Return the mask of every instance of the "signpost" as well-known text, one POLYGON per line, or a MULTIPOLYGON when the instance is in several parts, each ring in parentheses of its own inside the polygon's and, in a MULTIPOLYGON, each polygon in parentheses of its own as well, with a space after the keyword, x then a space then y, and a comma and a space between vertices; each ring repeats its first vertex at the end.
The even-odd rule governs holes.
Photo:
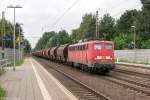
POLYGON ((8 42, 13 40, 13 37, 9 36, 5 36, 4 38, 3 36, 3 41, 4 41, 8 42))
POLYGON ((25 42, 21 42, 21 45, 26 46, 30 46, 30 43, 27 41, 23 41, 25 42))

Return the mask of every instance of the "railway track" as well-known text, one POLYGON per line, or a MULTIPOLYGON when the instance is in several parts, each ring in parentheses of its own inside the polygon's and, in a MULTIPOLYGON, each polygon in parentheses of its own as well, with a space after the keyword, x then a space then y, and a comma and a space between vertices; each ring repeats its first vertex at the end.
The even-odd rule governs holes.
MULTIPOLYGON (((150 96, 150 85, 146 85, 140 82, 134 80, 128 79, 130 78, 126 79, 128 78, 123 78, 121 74, 121 76, 111 75, 107 75, 109 76, 100 77, 103 78, 105 80, 109 81, 122 86, 126 88, 131 88, 129 89, 139 92, 137 93, 142 93, 148 96, 150 96)), ((145 77, 149 79, 150 79, 149 75, 148 77, 147 74, 140 73, 131 71, 121 70, 117 69, 114 71, 118 70, 116 71, 121 72, 123 73, 132 75, 137 76, 141 76, 139 77, 145 78, 145 77)))
POLYGON ((114 76, 109 76, 111 77, 103 77, 103 79, 104 79, 117 84, 122 86, 126 88, 128 88, 132 90, 139 92, 137 93, 142 93, 148 96, 150 96, 150 86, 146 85, 143 84, 138 82, 126 79, 114 76))
POLYGON ((116 65, 122 66, 134 68, 139 68, 143 69, 150 70, 150 67, 139 66, 137 65, 132 65, 122 64, 118 64, 116 65))
POLYGON ((135 76, 129 75, 127 75, 123 73, 113 72, 113 74, 111 74, 111 77, 113 77, 117 79, 121 80, 132 83, 133 84, 135 84, 142 87, 149 88, 150 90, 150 83, 149 85, 150 79, 147 79, 135 76))
POLYGON ((61 71, 56 69, 57 68, 51 67, 53 66, 58 67, 55 63, 55 65, 51 63, 51 65, 47 63, 42 61, 43 60, 38 59, 36 60, 40 60, 40 63, 45 66, 47 66, 46 69, 49 70, 50 70, 50 67, 52 71, 53 69, 52 73, 59 81, 69 89, 72 93, 76 95, 79 100, 111 100, 111 99, 100 93, 99 93, 96 91, 92 89, 86 85, 75 79, 69 75, 68 75, 65 73, 61 71))
POLYGON ((140 77, 150 79, 150 74, 146 74, 133 71, 126 70, 122 69, 116 69, 113 71, 126 74, 140 77))
MULTIPOLYGON (((66 87, 68 88, 68 86, 73 88, 70 89, 70 91, 76 91, 74 92, 73 92, 79 99, 86 100, 84 99, 89 100, 93 99, 96 100, 107 100, 111 98, 108 98, 104 95, 103 94, 99 94, 99 89, 95 89, 97 90, 96 92, 94 88, 93 87, 93 86, 88 85, 88 86, 84 84, 88 84, 86 83, 80 83, 83 81, 77 78, 74 78, 74 76, 70 75, 65 72, 55 69, 51 66, 59 67, 58 69, 62 67, 62 66, 66 67, 67 65, 58 64, 53 62, 49 62, 49 65, 48 62, 46 66, 48 66, 55 70, 57 70, 57 72, 63 74, 60 76, 66 76, 74 82, 72 83, 77 83, 79 86, 70 86, 70 82, 68 83, 68 81, 64 84, 68 84, 66 87), (82 88, 80 86, 82 86, 83 90, 79 90, 82 88), (84 88, 86 88, 86 92, 84 89, 84 88), (102 97, 104 99, 101 99, 101 95, 102 97), (92 88, 92 89, 90 88, 91 86, 92 88), (82 94, 86 93, 85 94, 85 95, 82 94), (75 87, 80 87, 78 88, 75 87), (78 89, 76 90, 73 89, 78 89), (94 97, 93 95, 94 92, 94 97)), ((102 79, 103 80, 107 81, 107 83, 111 82, 112 83, 119 85, 125 88, 125 89, 129 89, 134 91, 138 94, 141 94, 145 96, 150 96, 150 85, 145 84, 141 82, 136 81, 138 80, 133 80, 129 78, 126 77, 127 74, 129 76, 136 75, 132 73, 133 74, 124 73, 122 73, 126 75, 124 77, 124 75, 120 75, 114 74, 117 73, 115 70, 113 75, 103 76, 95 75, 91 76, 96 79, 98 81, 102 79)), ((78 70, 79 73, 82 70, 78 70)), ((140 76, 140 78, 144 78, 142 77, 140 76)), ((109 97, 113 98, 110 96, 109 96, 109 97)), ((88 75, 87 72, 86 74, 88 75)), ((85 74, 84 72, 83 74, 85 74)), ((138 72, 137 74, 139 74, 138 72)))

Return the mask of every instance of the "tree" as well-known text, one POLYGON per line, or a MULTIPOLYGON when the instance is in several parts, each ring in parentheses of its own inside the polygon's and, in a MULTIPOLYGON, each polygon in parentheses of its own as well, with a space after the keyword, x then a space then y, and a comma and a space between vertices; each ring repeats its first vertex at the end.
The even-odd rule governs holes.
POLYGON ((107 36, 105 36, 107 40, 109 40, 113 38, 114 38, 116 30, 115 27, 115 19, 110 16, 109 14, 105 14, 104 16, 100 21, 100 37, 103 38, 104 38, 103 33, 105 35, 107 36))
POLYGON ((82 35, 79 31, 79 29, 73 29, 71 35, 70 34, 71 42, 76 42, 82 39, 83 37, 83 33, 82 35))
POLYGON ((59 37, 57 33, 55 34, 53 34, 55 35, 50 38, 49 39, 46 45, 46 48, 51 48, 56 46, 59 45, 59 41, 58 37, 59 37))
POLYGON ((137 18, 138 19, 137 22, 137 27, 136 25, 137 29, 137 30, 140 35, 143 39, 144 40, 148 40, 150 37, 150 19, 149 21, 150 17, 150 1, 148 0, 141 0, 141 1, 143 5, 142 12, 141 10, 137 18))
POLYGON ((129 39, 129 34, 125 33, 119 33, 119 36, 117 36, 114 38, 115 48, 115 49, 119 50, 123 49, 128 48, 128 45, 131 41, 130 37, 129 39))
POLYGON ((121 16, 119 19, 118 21, 117 19, 117 32, 120 33, 131 33, 131 32, 130 29, 131 31, 131 26, 135 25, 136 24, 136 20, 138 13, 138 11, 136 10, 132 10, 130 11, 128 10, 122 15, 121 16))
POLYGON ((38 50, 41 49, 45 48, 47 43, 51 37, 53 37, 56 33, 53 31, 49 32, 45 32, 42 37, 43 38, 40 38, 35 48, 38 50))
MULTIPOLYGON (((1 34, 2 30, 5 30, 5 35, 7 36, 11 36, 12 38, 13 34, 13 25, 9 22, 6 20, 5 19, 3 23, 2 20, 0 20, 0 47, 2 43, 2 32, 1 34), (4 25, 5 27, 4 28, 6 29, 2 29, 2 22, 4 25)), ((5 47, 12 48, 13 48, 13 41, 6 41, 5 47)))
POLYGON ((85 14, 82 19, 82 21, 79 28, 79 31, 82 35, 83 33, 84 38, 88 38, 95 37, 96 27, 96 16, 91 14, 85 14))
POLYGON ((60 45, 63 44, 69 43, 70 42, 70 38, 68 34, 65 30, 62 30, 58 32, 58 41, 60 45))
POLYGON ((146 49, 150 49, 150 39, 146 40, 148 41, 142 41, 141 44, 141 48, 143 49, 148 48, 146 49))
POLYGON ((141 2, 143 5, 143 9, 149 9, 150 11, 150 0, 141 0, 141 2))
MULTIPOLYGON (((10 41, 5 41, 5 47, 8 48, 13 48, 13 23, 12 25, 9 21, 5 20, 4 21, 3 23, 4 25, 5 26, 3 30, 5 30, 5 36, 7 37, 11 37, 12 40, 10 41)), ((17 23, 16 24, 16 28, 15 26, 16 30, 15 28, 16 34, 15 32, 16 38, 19 34, 19 30, 21 27, 21 33, 23 31, 22 27, 17 23)), ((0 20, 0 47, 2 43, 1 44, 2 40, 2 32, 1 34, 2 26, 2 20, 0 20)), ((18 48, 18 45, 16 45, 16 48, 18 48)))

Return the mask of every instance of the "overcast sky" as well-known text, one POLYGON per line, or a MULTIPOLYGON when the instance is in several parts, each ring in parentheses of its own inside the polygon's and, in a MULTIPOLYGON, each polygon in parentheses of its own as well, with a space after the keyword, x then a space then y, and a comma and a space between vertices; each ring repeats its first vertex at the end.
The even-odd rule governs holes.
MULTIPOLYGON (((5 11, 5 15, 6 19, 12 22, 13 22, 13 10, 6 7, 9 5, 19 5, 23 7, 24 8, 18 9, 16 11, 16 21, 24 24, 23 27, 25 37, 29 40, 32 45, 32 47, 34 47, 37 41, 42 35, 43 31, 50 31, 55 30, 53 31, 58 31, 62 29, 66 29, 69 33, 72 29, 78 28, 83 16, 86 13, 92 13, 94 14, 98 9, 99 13, 99 17, 101 18, 105 13, 108 13, 115 18, 119 18, 119 17, 125 10, 134 9, 139 9, 140 11, 142 4, 141 6, 140 0, 0 0, 0 12, 5 11), (65 11, 67 11, 64 16, 60 18, 65 11)), ((1 12, 0 15, 1 17, 1 12)))

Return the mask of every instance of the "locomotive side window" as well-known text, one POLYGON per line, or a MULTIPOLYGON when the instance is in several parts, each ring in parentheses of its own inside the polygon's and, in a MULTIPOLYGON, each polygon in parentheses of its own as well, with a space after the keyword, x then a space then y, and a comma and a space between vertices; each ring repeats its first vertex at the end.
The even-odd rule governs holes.
POLYGON ((75 47, 73 46, 71 47, 69 47, 69 51, 75 51, 75 47))
POLYGON ((76 46, 73 46, 69 47, 69 51, 75 51, 86 50, 88 48, 87 45, 80 45, 76 46))
POLYGON ((82 45, 82 50, 85 50, 85 45, 82 45))
POLYGON ((97 50, 101 50, 102 49, 102 45, 97 43, 98 44, 94 44, 94 49, 97 50))
POLYGON ((113 48, 112 44, 106 44, 105 47, 106 50, 112 50, 113 48))

